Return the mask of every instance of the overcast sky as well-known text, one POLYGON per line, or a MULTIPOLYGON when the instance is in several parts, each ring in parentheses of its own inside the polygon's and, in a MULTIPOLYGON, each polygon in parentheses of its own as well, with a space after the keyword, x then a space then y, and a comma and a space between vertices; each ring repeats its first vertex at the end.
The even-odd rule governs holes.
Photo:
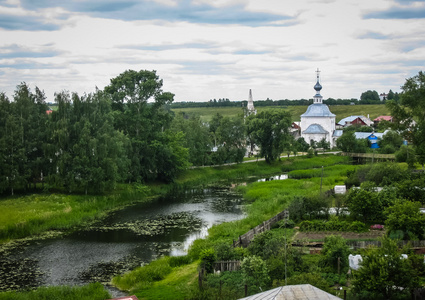
POLYGON ((359 98, 362 92, 369 90, 399 92, 406 78, 416 75, 425 66, 425 2, 404 0, 164 0, 74 0, 0 0, 0 89, 11 99, 17 84, 25 80, 33 90, 36 86, 45 91, 48 101, 53 101, 55 92, 66 90, 81 94, 94 92, 96 86, 101 89, 110 83, 110 79, 129 69, 138 70, 155 70, 164 83, 163 90, 175 93, 175 101, 207 101, 211 99, 228 98, 233 101, 246 100, 251 88, 254 100, 269 99, 312 99, 317 67, 321 70, 322 97, 327 98, 359 98))

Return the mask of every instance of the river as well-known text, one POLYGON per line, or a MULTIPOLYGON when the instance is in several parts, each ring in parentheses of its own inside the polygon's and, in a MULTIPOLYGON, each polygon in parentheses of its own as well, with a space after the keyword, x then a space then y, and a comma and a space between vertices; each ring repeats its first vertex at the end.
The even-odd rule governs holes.
MULTIPOLYGON (((107 283, 113 274, 117 274, 149 262, 160 256, 165 255, 177 256, 186 254, 189 246, 195 239, 205 237, 209 228, 216 224, 240 219, 244 216, 241 206, 242 197, 232 189, 221 187, 204 189, 194 189, 175 193, 148 204, 137 204, 112 213, 102 221, 68 235, 58 238, 33 241, 0 258, 0 291, 34 287, 43 285, 77 285, 97 281, 107 283)), ((120 293, 113 293, 115 297, 120 293)))

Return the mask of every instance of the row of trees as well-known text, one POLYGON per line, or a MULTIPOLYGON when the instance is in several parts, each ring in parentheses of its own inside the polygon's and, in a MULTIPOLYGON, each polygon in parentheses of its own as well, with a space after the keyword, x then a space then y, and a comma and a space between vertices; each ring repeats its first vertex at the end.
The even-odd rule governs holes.
POLYGON ((296 143, 288 131, 292 120, 287 112, 264 112, 246 119, 242 116, 232 119, 216 114, 209 123, 205 123, 195 116, 189 118, 183 113, 175 115, 170 109, 174 94, 162 91, 162 82, 154 71, 135 71, 129 70, 112 79, 106 88, 84 96, 64 91, 55 94, 56 111, 49 111, 44 93, 37 87, 33 93, 25 83, 18 85, 11 102, 4 93, 0 94, 0 193, 7 191, 13 194, 16 188, 27 189, 39 182, 48 182, 50 187, 65 188, 67 192, 80 191, 102 191, 109 187, 114 187, 117 182, 142 182, 156 180, 171 182, 179 171, 191 165, 206 165, 230 162, 241 162, 246 152, 246 140, 260 147, 262 156, 269 162, 273 161, 285 150, 291 151, 300 145, 304 147, 301 151, 305 151, 306 143, 296 143))
MULTIPOLYGON (((218 100, 214 99, 207 102, 176 102, 171 105, 172 108, 180 108, 203 107, 247 107, 247 100, 239 101, 231 101, 227 98, 223 98, 218 100)), ((304 106, 309 105, 313 103, 313 99, 309 99, 289 100, 290 99, 274 100, 268 98, 265 100, 258 100, 254 101, 254 107, 279 106, 304 106)), ((329 105, 343 105, 362 104, 384 104, 385 102, 379 100, 379 95, 377 100, 368 98, 359 100, 354 98, 350 99, 339 99, 330 98, 323 100, 323 103, 329 105)), ((392 99, 399 99, 399 94, 395 93, 392 99)), ((377 96, 377 92, 375 91, 375 92, 377 96)))
POLYGON ((129 70, 114 78, 104 91, 98 90, 91 94, 82 96, 64 91, 55 94, 57 110, 47 114, 48 107, 45 102, 45 94, 38 87, 33 94, 25 83, 18 85, 11 102, 4 93, 0 95, 1 118, 0 123, 0 173, 0 193, 8 190, 13 194, 15 188, 29 188, 32 183, 47 181, 52 187, 64 187, 69 192, 77 190, 84 191, 92 190, 97 192, 114 186, 116 182, 156 180, 172 181, 178 171, 188 166, 188 149, 183 146, 183 133, 170 130, 173 115, 167 107, 173 100, 173 94, 161 91, 162 83, 154 71, 133 71, 129 70))

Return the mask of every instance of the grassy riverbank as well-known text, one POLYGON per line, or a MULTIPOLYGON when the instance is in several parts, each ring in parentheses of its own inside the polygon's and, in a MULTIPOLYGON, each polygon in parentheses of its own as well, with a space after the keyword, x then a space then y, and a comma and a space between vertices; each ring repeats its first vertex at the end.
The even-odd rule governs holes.
MULTIPOLYGON (((191 169, 186 171, 171 185, 152 184, 148 186, 134 185, 123 185, 109 195, 97 196, 50 194, 37 194, 0 200, 0 237, 3 242, 16 238, 38 235, 53 230, 57 232, 70 230, 83 224, 103 217, 110 211, 135 202, 147 201, 160 194, 179 187, 213 184, 223 181, 227 184, 229 180, 242 184, 238 187, 244 194, 248 205, 246 206, 247 218, 236 222, 225 223, 211 228, 207 239, 196 240, 190 251, 190 255, 184 263, 176 263, 175 259, 166 258, 151 263, 151 267, 139 268, 113 281, 124 290, 130 290, 143 299, 182 299, 193 296, 197 289, 197 261, 200 251, 222 242, 230 243, 240 235, 282 210, 288 205, 295 195, 305 195, 320 192, 320 178, 315 177, 303 181, 292 179, 280 181, 259 182, 245 186, 243 181, 252 176, 263 177, 290 172, 300 169, 309 169, 310 175, 303 174, 303 179, 318 175, 317 170, 310 168, 320 168, 324 166, 323 190, 330 189, 335 183, 342 183, 347 170, 355 167, 346 165, 350 158, 330 155, 309 158, 304 157, 286 158, 269 166, 263 161, 220 167, 191 169)), ((300 178, 299 174, 293 173, 294 178, 300 178)), ((49 293, 42 288, 41 293, 49 293)), ((19 295, 25 293, 13 293, 19 295)))
MULTIPOLYGON (((321 183, 323 191, 329 190, 336 184, 343 184, 347 171, 357 168, 349 164, 346 158, 332 155, 310 158, 290 158, 269 167, 280 172, 294 172, 303 168, 306 174, 312 173, 301 177, 308 179, 300 180, 293 179, 258 182, 247 185, 242 184, 238 187, 243 193, 246 200, 246 207, 247 217, 242 220, 224 223, 212 227, 207 238, 196 240, 189 251, 188 259, 196 261, 203 250, 213 248, 217 245, 225 243, 229 245, 242 234, 286 208, 295 196, 319 194, 321 183), (321 166, 324 167, 322 180, 321 178, 321 166), (319 172, 312 168, 319 168, 319 172)), ((116 286, 124 290, 130 291, 142 299, 196 299, 198 291, 197 284, 197 274, 198 270, 193 263, 173 268, 165 259, 153 262, 147 266, 138 268, 122 276, 118 276, 112 281, 116 286), (155 280, 151 280, 156 277, 151 275, 150 279, 146 282, 146 274, 152 270, 162 270, 161 276, 157 276, 155 280), (183 269, 186 276, 179 276, 183 269)), ((231 168, 226 174, 241 174, 248 175, 245 171, 256 167, 239 165, 231 168)), ((221 173, 218 169, 208 170, 208 174, 214 178, 221 173)), ((193 178, 201 178, 202 170, 189 174, 193 178)), ((267 169, 267 165, 262 165, 262 168, 267 169)))
MULTIPOLYGON (((63 231, 71 230, 76 227, 103 217, 112 210, 117 209, 136 202, 150 201, 159 195, 167 193, 171 189, 210 184, 224 180, 238 180, 253 176, 266 176, 286 171, 284 167, 286 160, 269 165, 262 161, 228 166, 199 168, 184 171, 179 177, 174 184, 168 185, 155 183, 148 185, 120 185, 108 195, 69 195, 58 193, 43 193, 21 196, 10 197, 0 200, 0 244, 15 239, 37 236, 41 234, 59 234, 63 231)), ((311 158, 312 165, 323 165, 323 161, 328 160, 324 157, 311 158)), ((338 162, 346 158, 338 157, 338 162)), ((301 157, 296 160, 303 161, 301 157)))
POLYGON ((153 192, 149 189, 140 190, 137 186, 121 185, 109 195, 70 195, 51 193, 34 194, 18 197, 11 197, 6 199, 0 200, 0 244, 15 239, 37 236, 43 234, 56 234, 73 228, 103 217, 112 210, 135 202, 148 201, 153 192))

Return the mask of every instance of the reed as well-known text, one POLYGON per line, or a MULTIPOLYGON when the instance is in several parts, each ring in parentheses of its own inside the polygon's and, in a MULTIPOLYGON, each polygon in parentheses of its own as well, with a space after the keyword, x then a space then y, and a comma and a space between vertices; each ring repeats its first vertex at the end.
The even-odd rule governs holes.
POLYGON ((100 283, 93 283, 83 286, 59 286, 41 287, 37 289, 32 291, 16 292, 0 292, 0 300, 44 300, 49 299, 72 300, 78 299, 81 300, 101 300, 111 298, 111 296, 104 288, 100 283))

